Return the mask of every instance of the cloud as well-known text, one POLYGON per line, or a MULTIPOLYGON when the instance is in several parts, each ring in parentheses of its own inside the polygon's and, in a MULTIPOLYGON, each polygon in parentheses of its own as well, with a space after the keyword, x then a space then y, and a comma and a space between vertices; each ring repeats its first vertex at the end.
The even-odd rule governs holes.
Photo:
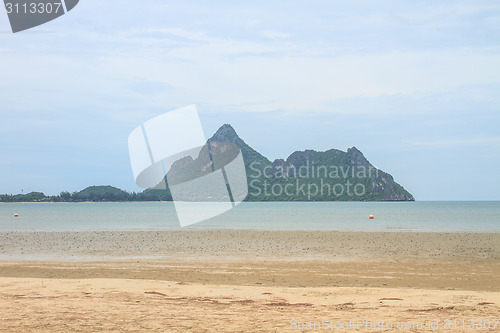
MULTIPOLYGON (((65 108, 75 103, 100 105, 104 108, 137 107, 147 108, 174 107, 192 103, 202 103, 213 109, 253 112, 281 110, 299 111, 346 112, 332 107, 337 100, 394 96, 426 96, 460 89, 464 86, 500 84, 500 51, 498 46, 475 46, 467 45, 443 46, 439 41, 459 38, 445 26, 451 22, 458 24, 458 19, 472 16, 495 8, 481 4, 473 5, 434 6, 432 11, 425 6, 396 6, 393 11, 397 17, 405 17, 440 28, 435 34, 426 29, 420 31, 425 37, 406 33, 412 29, 377 6, 371 6, 355 15, 348 5, 310 6, 303 12, 284 11, 282 21, 270 21, 271 15, 255 8, 247 16, 243 15, 245 6, 231 6, 225 16, 216 7, 209 10, 218 15, 216 20, 202 15, 204 7, 196 8, 189 20, 180 21, 168 14, 176 9, 188 12, 194 8, 183 4, 138 13, 134 22, 127 25, 119 25, 124 19, 121 12, 114 14, 106 24, 101 22, 101 16, 93 17, 97 26, 92 26, 81 15, 95 12, 96 8, 108 8, 112 5, 90 2, 63 21, 70 23, 72 16, 78 24, 53 36, 21 36, 22 40, 7 39, 0 66, 3 80, 10 84, 1 96, 6 109, 25 110, 50 105, 52 109, 65 108), (250 29, 246 23, 239 25, 233 22, 241 18, 253 23, 250 29), (33 97, 24 100, 21 95, 27 89, 33 97), (426 42, 435 35, 442 35, 439 40, 426 42), (230 22, 235 27, 233 32, 226 28, 230 22), (330 21, 324 20, 333 13, 330 21)), ((128 12, 138 10, 139 6, 126 1, 128 12)), ((488 17, 496 17, 493 11, 488 17)))
POLYGON ((332 50, 329 46, 300 47, 300 43, 253 41, 212 37, 201 31, 189 31, 180 28, 154 29, 147 28, 123 33, 116 37, 114 48, 89 56, 66 56, 49 52, 32 57, 13 51, 3 53, 0 69, 4 80, 9 83, 3 97, 4 109, 13 110, 43 108, 61 109, 78 103, 99 105, 103 109, 129 108, 134 105, 138 108, 176 107, 193 103, 203 103, 213 109, 232 111, 261 112, 278 110, 332 112, 346 112, 330 107, 337 101, 345 99, 382 97, 396 95, 417 96, 438 94, 459 89, 464 86, 498 84, 500 80, 499 51, 491 48, 456 48, 440 50, 370 52, 355 54, 332 50), (173 36, 178 38, 174 48, 169 40, 173 36), (31 98, 23 99, 25 91, 30 91, 31 98), (157 45, 150 49, 147 44, 157 45))
POLYGON ((276 31, 273 31, 267 30, 262 33, 264 37, 273 39, 280 38, 288 38, 292 36, 289 34, 276 31))
POLYGON ((327 55, 313 57, 286 55, 265 56, 265 46, 245 44, 239 48, 241 54, 230 47, 239 44, 219 40, 209 44, 178 49, 171 53, 169 57, 172 61, 158 60, 153 57, 146 59, 115 57, 106 64, 106 71, 114 76, 126 71, 131 75, 164 83, 176 89, 176 97, 184 96, 214 106, 240 105, 239 111, 263 110, 263 105, 273 105, 268 110, 273 110, 277 107, 283 109, 322 110, 333 101, 346 98, 383 96, 396 94, 411 95, 439 93, 456 89, 465 85, 498 83, 500 76, 499 59, 498 55, 478 50, 452 50, 432 52, 395 52, 349 56, 328 57, 327 55), (178 58, 184 59, 178 62, 178 58))

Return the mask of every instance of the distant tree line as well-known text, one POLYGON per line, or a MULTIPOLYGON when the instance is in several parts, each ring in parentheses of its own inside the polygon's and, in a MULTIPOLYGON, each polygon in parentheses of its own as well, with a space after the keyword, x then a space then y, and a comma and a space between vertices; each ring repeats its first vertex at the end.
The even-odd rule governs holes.
POLYGON ((32 192, 25 194, 0 194, 0 202, 90 202, 118 202, 141 201, 172 201, 172 197, 168 189, 165 190, 149 189, 139 193, 133 192, 129 192, 110 186, 91 186, 81 191, 71 193, 67 191, 63 191, 58 195, 52 196, 48 196, 41 192, 32 192))

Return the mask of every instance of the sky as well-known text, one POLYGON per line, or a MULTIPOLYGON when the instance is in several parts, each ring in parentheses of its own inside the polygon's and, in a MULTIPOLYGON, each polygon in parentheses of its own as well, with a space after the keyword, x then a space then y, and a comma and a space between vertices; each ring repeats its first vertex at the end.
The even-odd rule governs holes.
POLYGON ((0 10, 0 193, 43 192, 48 195, 77 191, 91 185, 112 185, 130 191, 141 191, 134 181, 128 153, 128 134, 140 124, 162 113, 196 103, 206 137, 210 137, 222 124, 229 123, 248 144, 270 159, 285 158, 296 150, 312 149, 318 150, 358 148, 373 165, 389 173, 418 200, 500 200, 500 3, 491 1, 252 1, 82 0, 71 12, 51 22, 13 35, 5 10, 0 10))

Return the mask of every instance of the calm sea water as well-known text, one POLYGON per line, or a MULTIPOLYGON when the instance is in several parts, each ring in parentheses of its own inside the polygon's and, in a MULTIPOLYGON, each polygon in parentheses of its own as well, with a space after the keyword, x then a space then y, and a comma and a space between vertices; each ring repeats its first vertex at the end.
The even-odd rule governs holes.
MULTIPOLYGON (((188 227, 187 229, 241 229, 274 230, 326 230, 349 231, 393 231, 500 232, 500 201, 494 202, 315 202, 243 203, 232 210, 209 220, 188 227), (376 217, 373 221, 367 217, 372 214, 376 217)), ((0 204, 0 231, 59 231, 124 230, 165 230, 180 229, 173 204, 156 202, 135 203, 26 203, 0 204), (16 212, 20 217, 13 217, 16 212)))

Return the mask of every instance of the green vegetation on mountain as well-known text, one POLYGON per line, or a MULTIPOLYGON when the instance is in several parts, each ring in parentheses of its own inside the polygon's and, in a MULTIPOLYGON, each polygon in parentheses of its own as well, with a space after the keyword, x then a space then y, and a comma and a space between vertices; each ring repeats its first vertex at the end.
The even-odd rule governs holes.
POLYGON ((239 146, 243 155, 248 181, 248 195, 245 201, 410 201, 414 200, 413 196, 400 185, 394 181, 393 177, 387 173, 374 167, 355 146, 345 152, 335 149, 319 152, 313 150, 299 151, 292 153, 286 160, 278 159, 272 162, 254 150, 241 139, 230 125, 226 124, 219 129, 209 142, 230 142, 239 146))
POLYGON ((126 201, 130 200, 130 194, 120 189, 110 186, 90 186, 81 191, 76 193, 71 196, 74 201, 126 201))

